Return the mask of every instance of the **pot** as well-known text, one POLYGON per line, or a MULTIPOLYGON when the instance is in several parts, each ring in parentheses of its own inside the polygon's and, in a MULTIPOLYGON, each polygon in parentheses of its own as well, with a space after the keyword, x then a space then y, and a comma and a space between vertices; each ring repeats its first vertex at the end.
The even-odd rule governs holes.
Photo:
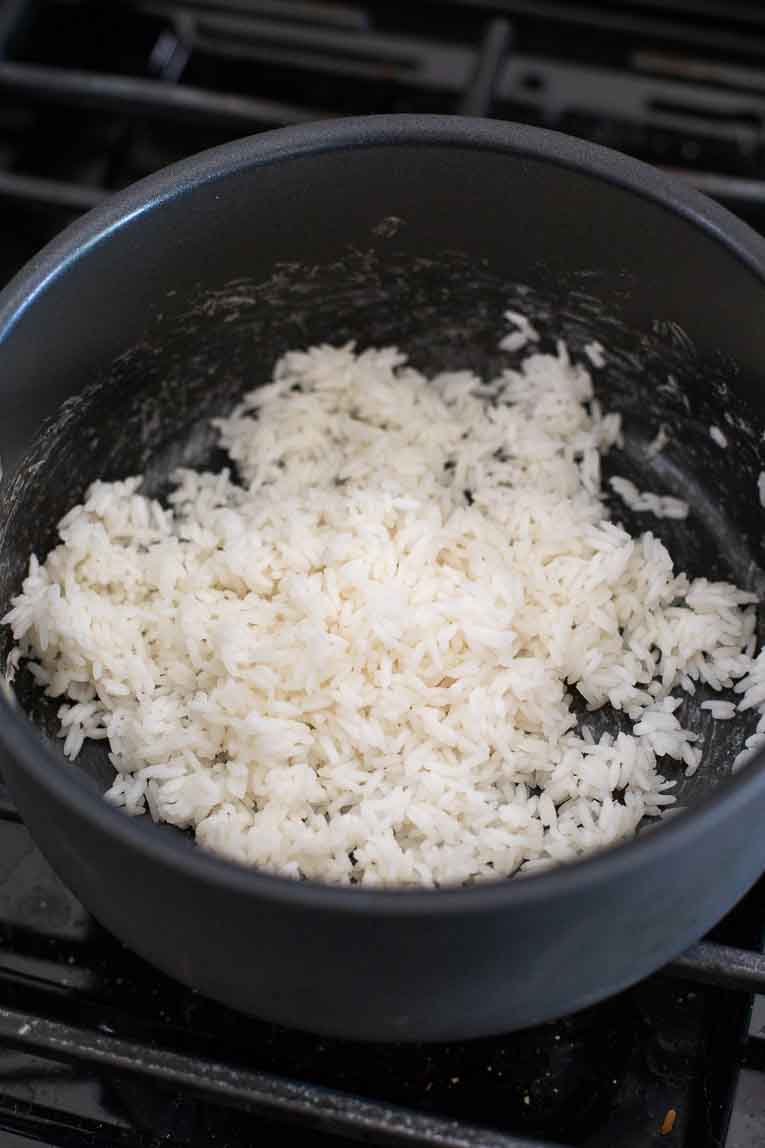
MULTIPOLYGON (((679 567, 761 591, 763 512, 756 493, 765 424, 765 242, 712 202, 638 162, 558 134, 489 121, 433 117, 373 117, 329 122, 265 134, 202 154, 144 180, 72 226, 21 272, 0 297, 0 454, 6 466, 0 517, 0 611, 20 586, 31 549, 43 555, 55 540, 56 523, 93 481, 146 472, 148 489, 159 495, 176 465, 219 464, 206 420, 232 406, 287 349, 321 342, 398 343, 421 370, 466 367, 489 373, 505 363, 495 348, 506 308, 523 309, 546 339, 565 338, 574 356, 595 338, 607 348, 608 362, 596 384, 608 408, 623 412, 627 433, 618 469, 643 487, 679 494, 693 506, 687 524, 627 520, 633 531, 650 527, 667 539, 679 567), (645 449, 662 423, 671 439, 659 456, 645 449), (724 429, 729 449, 710 443, 709 425, 724 429)), ((498 1033, 577 1010, 649 974, 706 932, 765 868, 765 762, 757 760, 733 778, 730 765, 745 734, 746 718, 716 725, 697 776, 678 780, 682 814, 618 847, 551 872, 461 889, 387 890, 331 887, 248 871, 201 851, 181 831, 122 814, 101 799, 111 772, 102 743, 86 746, 75 768, 63 763, 53 704, 40 697, 22 673, 0 716, 4 772, 20 811, 47 858, 93 914, 122 941, 160 969, 222 1002, 276 1022, 350 1038, 443 1040, 498 1033)))

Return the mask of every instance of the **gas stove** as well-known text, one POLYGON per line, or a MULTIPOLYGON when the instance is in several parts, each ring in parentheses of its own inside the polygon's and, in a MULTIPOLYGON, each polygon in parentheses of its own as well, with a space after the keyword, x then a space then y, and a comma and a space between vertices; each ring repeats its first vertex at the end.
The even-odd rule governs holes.
MULTIPOLYGON (((330 1146, 354 1141, 461 1148, 651 1148, 754 1148, 765 1143, 765 883, 760 883, 709 937, 655 976, 615 998, 564 1020, 504 1037, 443 1045, 359 1045, 285 1030, 235 1014, 164 978, 110 938, 58 880, 32 842, 7 793, 0 787, 0 1144, 156 1148, 162 1144, 231 1148, 279 1141, 294 1124, 299 1144, 330 1146)), ((465 0, 449 3, 311 3, 300 0, 209 0, 79 3, 74 0, 3 0, 0 13, 0 280, 5 281, 58 230, 113 191, 183 156, 249 133, 332 115, 414 111, 487 115, 553 127, 630 152, 695 184, 765 232, 765 11, 758 4, 703 0, 588 0, 465 0)))

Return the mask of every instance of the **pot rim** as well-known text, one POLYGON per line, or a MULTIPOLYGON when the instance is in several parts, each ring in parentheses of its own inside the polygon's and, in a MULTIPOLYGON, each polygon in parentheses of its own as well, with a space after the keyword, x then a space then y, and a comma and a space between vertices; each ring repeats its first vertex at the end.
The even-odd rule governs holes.
MULTIPOLYGON (((383 115, 330 120, 261 133, 208 150, 169 166, 129 187, 69 226, 33 258, 0 293, 0 348, 25 313, 66 270, 125 226, 139 225, 141 216, 207 183, 246 170, 323 152, 394 146, 437 146, 507 153, 568 168, 652 200, 708 233, 762 281, 765 300, 765 240, 731 213, 673 177, 615 151, 553 131, 499 121, 435 115, 383 115)), ((300 881, 240 866, 155 829, 148 817, 130 818, 85 784, 73 784, 67 770, 21 711, 0 694, 0 744, 50 795, 130 849, 202 883, 244 896, 316 910, 393 917, 511 910, 530 903, 547 903, 624 879, 644 867, 669 861, 675 854, 704 847, 704 839, 734 819, 749 802, 765 796, 765 752, 685 812, 628 841, 564 865, 521 878, 462 887, 394 889, 335 886, 311 880, 300 881)))

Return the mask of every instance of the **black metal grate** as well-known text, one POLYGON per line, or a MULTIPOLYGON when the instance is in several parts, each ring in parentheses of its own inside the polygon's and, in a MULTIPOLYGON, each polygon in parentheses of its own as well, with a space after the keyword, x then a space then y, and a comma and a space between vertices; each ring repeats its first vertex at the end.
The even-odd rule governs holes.
POLYGON ((547 125, 607 143, 679 172, 765 225, 762 134, 765 111, 765 11, 758 4, 626 2, 555 3, 550 0, 497 0, 493 3, 311 3, 306 0, 224 0, 128 3, 120 0, 6 0, 0 11, 0 197, 34 208, 58 212, 55 221, 91 206, 103 195, 187 153, 252 131, 329 115, 417 110, 492 115, 547 125))
MULTIPOLYGON (((750 1023, 752 993, 765 994, 763 884, 752 892, 713 934, 655 978, 574 1017, 504 1038, 435 1046, 364 1046, 326 1040, 243 1019, 159 976, 104 933, 56 878, 32 843, 6 794, 0 789, 0 1142, 58 1145, 229 1146, 280 1141, 286 1121, 301 1125, 300 1143, 311 1146, 358 1141, 387 1144, 641 1148, 662 1144, 723 1148, 733 1110, 729 1148, 765 1143, 765 1040, 750 1023)), ((591 0, 585 4, 530 0, 399 3, 310 3, 303 0, 209 0, 79 3, 72 0, 3 0, 0 17, 0 276, 6 277, 69 220, 118 188, 182 156, 247 133, 328 115, 415 110, 504 116, 565 130, 618 147, 683 175, 765 231, 765 9, 758 4, 703 0, 591 0)))

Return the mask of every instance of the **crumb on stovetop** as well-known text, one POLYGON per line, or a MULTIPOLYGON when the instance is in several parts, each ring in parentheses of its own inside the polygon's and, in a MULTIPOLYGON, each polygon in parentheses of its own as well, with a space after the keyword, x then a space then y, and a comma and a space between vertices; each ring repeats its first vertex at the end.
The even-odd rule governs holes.
POLYGON ((660 1134, 663 1136, 669 1135, 673 1130, 677 1116, 677 1111, 673 1108, 669 1108, 666 1113, 660 1127, 660 1134))

